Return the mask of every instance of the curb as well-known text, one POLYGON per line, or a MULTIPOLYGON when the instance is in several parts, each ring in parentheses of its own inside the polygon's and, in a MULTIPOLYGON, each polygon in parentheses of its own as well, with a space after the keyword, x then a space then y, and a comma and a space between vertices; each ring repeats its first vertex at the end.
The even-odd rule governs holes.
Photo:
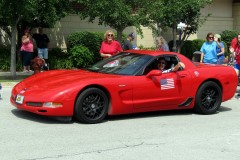
POLYGON ((3 90, 5 88, 10 88, 14 86, 18 83, 20 82, 0 82, 2 86, 3 90))

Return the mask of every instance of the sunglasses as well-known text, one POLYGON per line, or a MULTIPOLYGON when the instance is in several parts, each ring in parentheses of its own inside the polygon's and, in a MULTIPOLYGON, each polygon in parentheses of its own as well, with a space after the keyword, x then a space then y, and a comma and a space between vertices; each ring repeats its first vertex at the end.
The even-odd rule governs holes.
POLYGON ((165 62, 160 62, 160 64, 165 64, 165 62))
POLYGON ((113 34, 108 34, 107 36, 109 37, 113 37, 113 34))
POLYGON ((209 39, 213 39, 215 37, 208 37, 209 39))

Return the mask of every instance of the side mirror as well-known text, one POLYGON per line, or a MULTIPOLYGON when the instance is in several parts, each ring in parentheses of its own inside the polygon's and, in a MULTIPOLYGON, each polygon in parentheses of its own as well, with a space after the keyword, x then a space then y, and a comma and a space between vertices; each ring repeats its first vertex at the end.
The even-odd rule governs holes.
POLYGON ((162 71, 158 70, 153 70, 149 72, 146 76, 148 78, 154 76, 161 76, 162 75, 162 71))

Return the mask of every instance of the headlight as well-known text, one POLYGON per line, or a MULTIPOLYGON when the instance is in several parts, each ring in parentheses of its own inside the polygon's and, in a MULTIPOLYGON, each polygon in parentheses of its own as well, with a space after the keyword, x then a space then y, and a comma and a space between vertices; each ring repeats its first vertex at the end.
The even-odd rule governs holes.
POLYGON ((59 102, 45 102, 43 105, 43 107, 52 108, 56 108, 64 106, 59 102))

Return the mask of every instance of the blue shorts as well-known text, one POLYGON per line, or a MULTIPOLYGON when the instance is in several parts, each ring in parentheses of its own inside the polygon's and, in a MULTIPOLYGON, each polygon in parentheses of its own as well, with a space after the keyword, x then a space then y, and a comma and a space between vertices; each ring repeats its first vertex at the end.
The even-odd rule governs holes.
POLYGON ((223 64, 224 62, 225 57, 223 56, 219 57, 218 58, 217 64, 223 64))
POLYGON ((39 57, 44 59, 48 59, 48 48, 38 48, 38 55, 39 57))
POLYGON ((240 65, 236 64, 235 63, 234 68, 240 70, 240 65))

